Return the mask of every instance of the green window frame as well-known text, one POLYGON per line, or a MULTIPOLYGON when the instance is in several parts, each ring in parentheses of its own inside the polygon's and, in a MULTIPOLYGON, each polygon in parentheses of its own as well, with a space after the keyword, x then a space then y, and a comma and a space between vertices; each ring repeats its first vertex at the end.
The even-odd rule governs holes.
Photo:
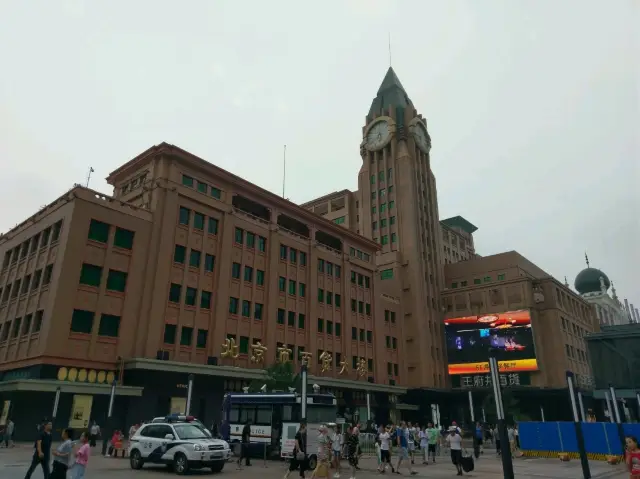
POLYGON ((246 236, 246 242, 247 248, 254 249, 255 247, 255 234, 247 231, 246 236))
POLYGON ((277 311, 277 324, 284 325, 285 319, 285 310, 280 308, 277 311))
POLYGON ((232 265, 232 270, 231 275, 233 279, 240 279, 241 264, 239 263, 233 262, 232 265))
POLYGON ((217 199, 221 199, 221 191, 219 188, 211 186, 211 196, 217 199))
POLYGON ((324 319, 320 318, 318 318, 317 323, 317 332, 319 333, 323 333, 324 329, 324 319))
POLYGON ((132 250, 135 236, 135 232, 122 228, 116 227, 114 238, 114 246, 119 248, 128 250, 132 250))
POLYGON ((306 318, 305 315, 306 314, 300 313, 298 315, 298 328, 301 329, 305 329, 306 318))
POLYGON ((72 315, 70 331, 76 333, 91 334, 95 317, 95 313, 90 311, 74 309, 72 315))
POLYGON ((83 263, 80 275, 80 284, 96 287, 100 286, 103 268, 99 266, 86 263, 83 263))
POLYGON ((116 315, 102 314, 100 320, 98 332, 98 336, 113 337, 119 337, 119 329, 121 321, 121 317, 116 315))
POLYGON ((176 244, 174 248, 174 254, 173 261, 174 263, 183 264, 185 263, 186 255, 186 247, 182 245, 178 245, 176 244))
POLYGON ((185 301, 185 305, 190 306, 195 306, 197 297, 197 289, 192 287, 188 287, 186 288, 185 301))
POLYGON ((242 354, 248 354, 249 352, 249 338, 244 336, 240 336, 239 347, 239 353, 242 354))
POLYGON ((108 273, 107 280, 106 289, 110 291, 125 292, 128 278, 128 273, 123 271, 115 270, 110 269, 108 273))
POLYGON ((193 327, 183 326, 181 329, 180 345, 183 346, 191 346, 192 342, 193 334, 193 327))
POLYGON ((320 288, 318 288, 318 302, 324 302, 324 290, 320 288))
POLYGON ((205 195, 208 191, 208 184, 198 181, 197 184, 197 190, 202 193, 205 193, 205 195))
POLYGON ((206 348, 208 337, 208 330, 204 329, 198 329, 197 333, 196 346, 196 347, 201 349, 206 348))
POLYGON ((88 239, 100 243, 107 243, 109 238, 109 234, 111 225, 91 218, 88 234, 88 239))
POLYGON ((208 220, 208 234, 217 235, 218 233, 219 224, 219 220, 215 218, 209 217, 208 220))
POLYGON ((182 177, 182 184, 185 186, 189 187, 193 187, 194 185, 194 179, 191 177, 183 174, 182 177))
POLYGON ((258 250, 261 252, 265 252, 266 250, 266 245, 267 241, 265 237, 259 236, 258 239, 258 250))
POLYGON ((300 265, 302 266, 306 266, 307 262, 307 254, 304 252, 300 251, 299 254, 300 265))
POLYGON ((236 227, 235 230, 234 236, 234 240, 236 244, 243 244, 244 240, 244 230, 241 229, 236 227))
POLYGON ((263 304, 259 303, 254 303, 254 319, 258 320, 262 320, 264 307, 263 304))
POLYGON ((295 327, 295 325, 296 313, 293 311, 288 311, 287 318, 287 325, 290 327, 295 327))
POLYGON ((304 283, 298 283, 298 291, 299 289, 298 295, 301 297, 305 297, 306 295, 306 284, 304 283))
POLYGON ((205 271, 210 272, 214 271, 215 263, 215 256, 209 254, 205 254, 205 271))
POLYGON ((279 277, 279 291, 281 292, 285 292, 286 290, 286 278, 282 277, 279 277))
POLYGON ((202 213, 194 212, 194 229, 197 230, 204 230, 205 218, 205 217, 202 213))
POLYGON ((166 344, 171 344, 171 345, 175 344, 176 338, 176 332, 177 326, 173 324, 165 324, 163 339, 163 343, 166 344))
POLYGON ((202 290, 204 291, 201 291, 200 300, 200 308, 203 309, 207 309, 207 310, 211 309, 211 303, 212 293, 209 291, 202 290))
POLYGON ((191 267, 198 268, 199 270, 200 267, 202 255, 200 251, 192 249, 191 248, 190 255, 189 266, 191 267))
POLYGON ((230 297, 229 300, 229 313, 233 315, 238 315, 239 299, 234 297, 230 297))
POLYGON ((383 269, 380 274, 380 278, 381 280, 385 280, 392 279, 393 277, 393 269, 383 269))
POLYGON ((169 301, 173 303, 180 303, 182 286, 180 284, 172 283, 171 282, 169 296, 169 301))
POLYGON ((253 280, 253 268, 245 265, 244 268, 244 281, 247 282, 252 282, 253 280))
POLYGON ((190 222, 191 210, 187 208, 183 207, 180 207, 179 212, 179 224, 187 226, 189 226, 190 222))
POLYGON ((296 293, 296 281, 292 280, 289 280, 289 286, 288 293, 291 295, 295 295, 296 293))
POLYGON ((242 303, 242 316, 247 318, 251 317, 251 301, 247 300, 243 300, 242 303))
POLYGON ((256 273, 256 284, 259 286, 264 286, 264 280, 265 272, 262 270, 257 270, 256 273))

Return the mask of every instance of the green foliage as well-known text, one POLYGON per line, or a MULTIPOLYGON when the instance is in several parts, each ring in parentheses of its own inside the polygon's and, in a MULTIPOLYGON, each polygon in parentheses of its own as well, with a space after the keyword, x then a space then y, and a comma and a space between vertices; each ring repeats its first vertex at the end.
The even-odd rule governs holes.
MULTIPOLYGON (((520 411, 519 402, 508 388, 502 391, 502 399, 507 423, 512 423, 520 421, 527 421, 531 419, 520 411)), ((491 392, 483 401, 482 406, 484 409, 487 420, 490 423, 495 424, 497 420, 497 416, 494 396, 491 392)))
POLYGON ((295 374, 294 370, 293 363, 289 362, 286 363, 276 362, 266 368, 267 377, 266 379, 254 380, 249 384, 249 392, 259 392, 262 386, 266 384, 267 392, 276 391, 283 391, 288 392, 288 388, 294 388, 299 391, 301 382, 299 374, 295 374))

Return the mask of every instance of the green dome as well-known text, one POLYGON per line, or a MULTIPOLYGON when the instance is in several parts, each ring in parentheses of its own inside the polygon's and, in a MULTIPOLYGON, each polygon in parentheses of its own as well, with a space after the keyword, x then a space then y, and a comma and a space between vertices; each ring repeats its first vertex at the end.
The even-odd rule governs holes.
POLYGON ((608 290, 611 284, 609 279, 605 273, 595 268, 590 268, 590 267, 581 271, 576 277, 574 285, 576 290, 581 294, 596 292, 601 292, 601 287, 600 278, 603 278, 605 287, 608 290))

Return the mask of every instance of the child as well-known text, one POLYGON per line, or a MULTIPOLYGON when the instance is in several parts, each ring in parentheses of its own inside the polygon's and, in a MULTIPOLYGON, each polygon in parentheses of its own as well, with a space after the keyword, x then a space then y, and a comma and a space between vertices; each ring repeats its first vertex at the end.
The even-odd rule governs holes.
POLYGON ((85 477, 85 473, 90 453, 90 447, 88 443, 88 438, 86 433, 82 433, 80 440, 81 446, 76 450, 75 457, 75 463, 71 470, 71 475, 72 479, 82 479, 85 477))

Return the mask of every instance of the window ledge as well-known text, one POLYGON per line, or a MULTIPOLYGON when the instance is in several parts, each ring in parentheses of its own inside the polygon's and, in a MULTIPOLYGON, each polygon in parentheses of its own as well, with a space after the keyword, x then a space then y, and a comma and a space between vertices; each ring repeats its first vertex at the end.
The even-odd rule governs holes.
POLYGON ((108 336, 98 336, 97 341, 99 343, 117 344, 118 341, 118 337, 108 336))
POLYGON ((68 338, 73 339, 85 340, 87 341, 91 340, 91 335, 90 333, 86 333, 76 332, 71 331, 68 338))

